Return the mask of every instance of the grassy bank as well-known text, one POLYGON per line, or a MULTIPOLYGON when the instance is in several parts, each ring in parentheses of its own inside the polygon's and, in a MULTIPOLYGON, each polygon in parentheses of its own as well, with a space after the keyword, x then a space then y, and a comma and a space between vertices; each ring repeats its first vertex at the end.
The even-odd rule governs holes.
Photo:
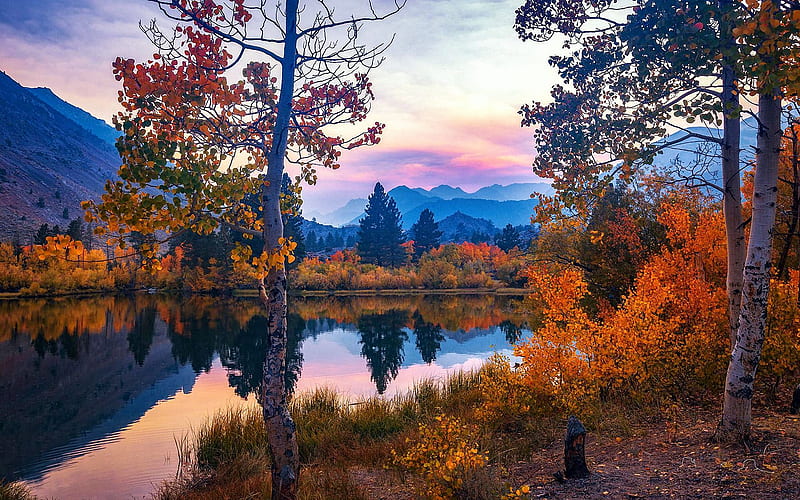
MULTIPOLYGON (((522 480, 509 473, 512 467, 550 443, 559 442, 564 420, 546 408, 529 408, 518 411, 520 401, 489 402, 487 398, 496 397, 487 378, 496 376, 490 363, 478 372, 457 373, 442 381, 422 380, 406 393, 387 399, 378 397, 352 401, 330 390, 322 389, 295 397, 291 404, 291 411, 298 427, 298 441, 303 469, 299 495, 300 499, 375 498, 375 490, 387 498, 415 498, 435 495, 433 490, 451 488, 455 497, 467 499, 499 498, 523 486, 522 480), (457 458, 465 450, 474 451, 473 463, 459 463, 457 458), (453 470, 447 470, 443 464, 453 461, 453 470), (427 466, 429 473, 421 472, 427 466)), ((262 418, 258 408, 227 410, 217 414, 182 444, 183 473, 180 479, 163 485, 158 494, 161 499, 269 498, 269 462, 262 418)), ((653 413, 609 403, 583 417, 587 427, 627 435, 636 423, 652 418, 653 413)))

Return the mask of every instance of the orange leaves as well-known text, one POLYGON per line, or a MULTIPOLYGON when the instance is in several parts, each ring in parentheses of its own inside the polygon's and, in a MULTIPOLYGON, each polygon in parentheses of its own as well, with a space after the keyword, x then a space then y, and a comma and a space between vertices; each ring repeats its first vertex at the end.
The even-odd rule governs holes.
POLYGON ((553 273, 539 268, 527 270, 535 304, 541 305, 541 326, 530 339, 516 346, 515 353, 523 358, 523 364, 529 387, 539 389, 544 387, 557 406, 573 411, 587 398, 611 391, 635 391, 627 395, 637 397, 657 397, 682 391, 715 387, 721 377, 727 352, 727 308, 723 277, 725 266, 722 226, 719 212, 708 211, 692 216, 686 208, 674 204, 665 206, 659 220, 667 227, 671 246, 648 260, 638 272, 632 290, 618 308, 608 310, 600 317, 589 316, 583 305, 588 291, 581 272, 571 268, 553 273))

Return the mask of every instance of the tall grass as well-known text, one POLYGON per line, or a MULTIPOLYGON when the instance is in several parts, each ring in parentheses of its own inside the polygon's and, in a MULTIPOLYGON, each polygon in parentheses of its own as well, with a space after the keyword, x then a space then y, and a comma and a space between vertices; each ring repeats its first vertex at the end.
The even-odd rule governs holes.
MULTIPOLYGON (((399 445, 405 436, 416 431, 419 423, 439 413, 464 414, 480 400, 479 372, 458 372, 442 380, 422 380, 404 393, 389 398, 373 397, 351 401, 330 388, 321 388, 295 396, 289 407, 298 429, 297 436, 301 460, 304 465, 301 498, 343 498, 335 492, 344 492, 351 499, 357 494, 347 475, 338 469, 356 464, 378 464, 387 462, 391 449, 399 445)), ((258 498, 264 495, 269 496, 268 479, 269 461, 266 435, 260 408, 242 407, 220 411, 185 439, 176 440, 186 473, 173 482, 163 485, 157 495, 162 499, 183 498, 213 498, 218 488, 227 488, 224 497, 229 497, 231 485, 250 491, 242 497, 258 498)))
POLYGON ((36 498, 23 483, 16 482, 7 483, 0 480, 0 500, 35 500, 36 498))

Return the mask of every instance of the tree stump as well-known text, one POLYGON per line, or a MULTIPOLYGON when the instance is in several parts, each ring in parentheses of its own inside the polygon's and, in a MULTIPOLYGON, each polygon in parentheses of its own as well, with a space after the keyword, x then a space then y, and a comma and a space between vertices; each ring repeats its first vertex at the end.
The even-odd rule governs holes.
POLYGON ((582 423, 575 416, 570 416, 568 421, 565 439, 565 449, 564 453, 565 467, 565 471, 564 476, 569 479, 576 478, 584 478, 588 476, 589 472, 585 458, 585 449, 586 431, 582 423))
POLYGON ((798 385, 794 391, 793 397, 790 409, 790 414, 798 414, 800 411, 800 385, 798 385))

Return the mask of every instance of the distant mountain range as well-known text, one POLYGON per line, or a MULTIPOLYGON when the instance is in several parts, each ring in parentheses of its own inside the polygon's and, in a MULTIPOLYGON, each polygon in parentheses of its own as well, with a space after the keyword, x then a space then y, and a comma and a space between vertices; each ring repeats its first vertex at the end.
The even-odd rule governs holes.
POLYGON ((0 71, 0 213, 4 222, 0 225, 0 240, 10 240, 25 244, 30 242, 32 233, 41 223, 67 225, 70 219, 82 216, 81 201, 99 196, 107 179, 115 178, 120 161, 110 132, 117 133, 110 126, 60 99, 47 89, 26 89, 0 71))
MULTIPOLYGON (((388 193, 395 201, 403 217, 403 227, 408 230, 416 221, 423 209, 430 209, 434 214, 435 219, 439 221, 457 213, 491 221, 496 227, 502 227, 509 223, 516 226, 528 224, 537 200, 531 199, 531 195, 537 193, 552 194, 552 189, 548 183, 516 183, 505 186, 494 184, 469 193, 458 187, 443 185, 428 190, 421 188, 412 188, 402 185, 392 189, 388 193)), ((313 218, 320 223, 337 226, 356 225, 364 215, 364 209, 367 203, 366 198, 357 198, 349 201, 343 206, 327 214, 315 212, 307 213, 306 217, 313 218)))

